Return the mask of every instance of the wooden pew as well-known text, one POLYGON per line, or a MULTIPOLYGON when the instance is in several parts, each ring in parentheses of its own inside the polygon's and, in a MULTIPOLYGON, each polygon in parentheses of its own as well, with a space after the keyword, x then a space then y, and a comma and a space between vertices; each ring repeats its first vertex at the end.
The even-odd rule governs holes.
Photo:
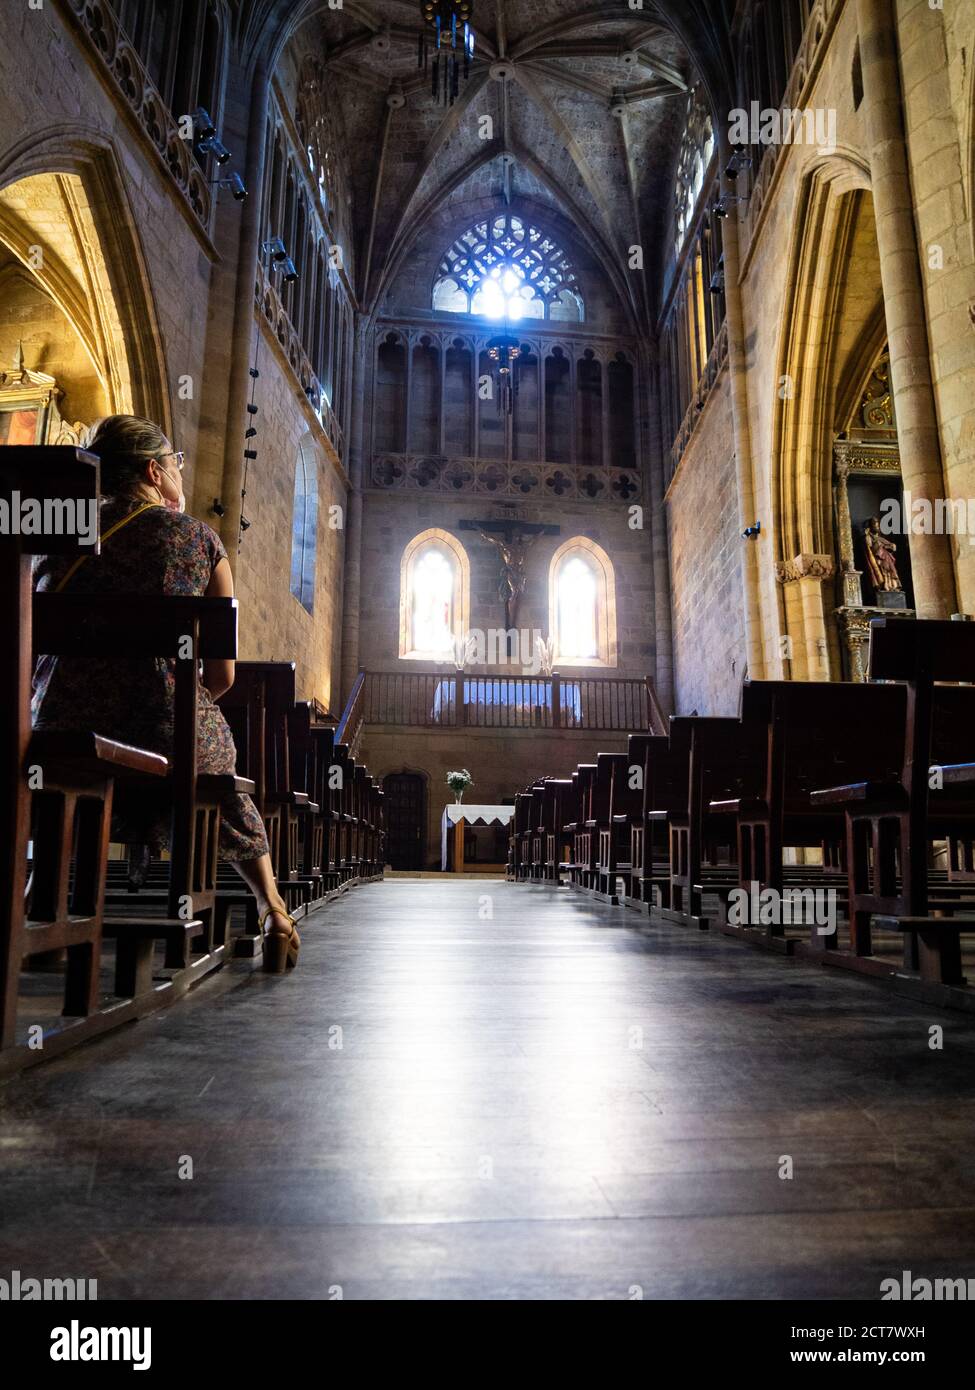
MULTIPOLYGON (((754 728, 756 755, 755 781, 752 794, 711 802, 711 812, 732 814, 737 820, 738 887, 750 898, 753 884, 759 893, 771 889, 781 898, 787 888, 807 895, 809 890, 831 893, 837 909, 845 896, 846 872, 840 868, 846 828, 842 811, 834 805, 810 802, 811 796, 828 768, 844 782, 870 778, 879 781, 895 778, 905 706, 903 689, 896 686, 792 681, 745 681, 741 691, 740 714, 743 726, 754 728), (784 848, 818 849, 822 863, 785 866, 784 848)), ((762 925, 755 921, 727 929, 790 950, 794 943, 781 919, 762 925)), ((831 934, 810 922, 810 947, 832 946, 831 934)))
POLYGON ((510 824, 509 839, 509 860, 506 876, 515 881, 526 879, 528 866, 526 861, 532 799, 531 790, 516 792, 514 800, 515 808, 510 824))
POLYGON ((739 880, 735 863, 736 817, 720 804, 750 791, 755 787, 760 743, 754 726, 743 725, 735 718, 690 716, 674 716, 670 723, 671 756, 687 762, 686 809, 675 808, 664 812, 670 827, 670 904, 659 911, 668 918, 707 929, 711 920, 721 915, 720 903, 714 910, 706 902, 705 893, 722 899, 739 880))
POLYGON ((335 746, 335 726, 330 722, 323 722, 314 710, 310 733, 315 745, 316 785, 314 801, 319 805, 323 836, 322 855, 322 872, 326 890, 330 895, 339 891, 341 880, 338 861, 339 849, 340 790, 334 785, 341 768, 336 759, 335 746))
POLYGON ((343 890, 352 886, 356 878, 356 866, 354 862, 355 846, 354 788, 355 772, 355 760, 350 755, 347 744, 335 743, 333 747, 334 764, 338 772, 338 784, 334 791, 335 827, 335 860, 340 886, 343 890))
MULTIPOLYGON (((166 969, 189 972, 194 981, 221 962, 226 944, 226 917, 217 907, 217 851, 221 800, 226 794, 252 791, 253 783, 234 774, 200 774, 197 770, 197 721, 200 660, 233 658, 236 652, 237 606, 235 599, 180 597, 41 593, 34 596, 33 611, 36 653, 68 657, 107 657, 120 660, 159 656, 175 662, 175 700, 172 766, 166 785, 143 784, 150 794, 161 795, 172 808, 172 831, 168 883, 162 891, 152 887, 131 894, 109 893, 103 931, 117 938, 116 987, 119 994, 136 997, 151 996, 157 989, 153 976, 154 943, 166 942, 166 969), (191 961, 191 944, 201 938, 204 949, 191 961)), ((134 797, 143 794, 134 777, 127 778, 126 793, 134 797)))
POLYGON ((9 518, 0 536, 0 598, 8 644, 7 658, 0 666, 0 835, 4 870, 0 892, 0 1070, 9 1071, 47 1057, 125 1017, 125 1008, 99 1013, 105 879, 112 800, 116 781, 129 773, 158 778, 168 771, 165 758, 106 739, 95 730, 59 735, 35 735, 31 726, 30 695, 33 661, 32 557, 36 554, 99 555, 96 503, 99 495, 98 458, 74 447, 6 446, 0 450, 0 498, 9 518), (25 1047, 17 1023, 22 964, 64 957, 61 1024, 40 1023, 43 1045, 25 1047), (44 525, 45 506, 64 522, 80 506, 94 511, 94 544, 83 545, 84 535, 44 525), (37 503, 42 530, 23 534, 11 519, 24 517, 26 502, 37 503), (28 887, 28 845, 33 840, 33 873, 28 887))
POLYGON ((663 735, 630 735, 629 745, 631 762, 642 767, 643 775, 642 801, 638 815, 631 823, 631 837, 629 890, 624 896, 625 905, 652 910, 655 906, 670 908, 670 813, 685 813, 687 805, 688 754, 677 746, 672 750, 670 737, 663 735))
MULTIPOLYGON (((619 901, 616 891, 616 865, 618 861, 618 833, 614 823, 615 807, 624 805, 624 787, 628 779, 629 763, 627 754, 599 752, 597 756, 596 773, 593 781, 590 800, 590 816, 586 826, 592 832, 589 845, 590 861, 584 886, 596 895, 614 904, 619 901)), ((627 872, 630 838, 627 823, 626 848, 627 872)))
POLYGON ((575 787, 570 806, 572 818, 565 827, 565 832, 571 836, 572 856, 569 866, 569 882, 575 887, 587 887, 586 879, 592 859, 593 831, 587 826, 591 818, 592 785, 597 771, 597 764, 579 764, 573 776, 575 787))
POLYGON ((288 662, 237 662, 234 685, 218 701, 233 733, 238 755, 238 769, 255 784, 254 800, 263 819, 278 888, 294 916, 306 911, 315 887, 315 879, 301 876, 299 848, 299 819, 317 814, 317 803, 311 803, 307 791, 294 789, 291 782, 292 765, 289 753, 289 722, 295 707, 295 664, 288 662))
MULTIPOLYGON (((868 671, 872 680, 904 682, 905 700, 898 776, 891 780, 850 782, 814 792, 812 803, 844 812, 847 838, 850 938, 849 961, 868 967, 873 947, 872 924, 904 933, 904 968, 929 985, 955 987, 963 985, 960 934, 975 929, 975 918, 963 912, 965 898, 933 880, 928 861, 931 842, 975 836, 975 692, 970 685, 941 685, 937 682, 975 682, 975 627, 967 623, 877 619, 872 622, 868 671), (951 769, 946 777, 936 771, 940 766, 951 769)), ((845 963, 836 951, 830 963, 845 963)))
POLYGON ((528 814, 529 821, 527 835, 527 878, 533 882, 542 882, 544 878, 545 836, 543 819, 545 796, 545 785, 547 778, 532 786, 530 794, 531 798, 528 814))
POLYGON ((289 785, 308 796, 307 813, 297 817, 298 840, 297 851, 297 876, 310 885, 310 904, 323 898, 327 887, 325 874, 326 838, 326 808, 320 798, 324 782, 327 789, 327 776, 323 779, 319 772, 320 743, 313 731, 314 710, 310 701, 296 703, 288 713, 288 750, 290 766, 289 785))
POLYGON ((562 865, 565 860, 566 838, 562 829, 565 819, 565 808, 572 789, 572 779, 549 778, 544 783, 540 830, 544 843, 544 857, 542 869, 542 880, 550 885, 559 886, 561 879, 562 865))

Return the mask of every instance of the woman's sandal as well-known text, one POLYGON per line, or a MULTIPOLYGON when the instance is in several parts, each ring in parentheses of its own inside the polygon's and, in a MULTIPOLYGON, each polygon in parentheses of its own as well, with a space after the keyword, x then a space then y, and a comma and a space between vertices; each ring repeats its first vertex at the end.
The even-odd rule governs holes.
POLYGON ((262 930, 267 919, 272 916, 285 917, 290 924, 288 930, 278 927, 272 927, 263 935, 262 946, 264 972, 282 974, 288 969, 296 966, 300 945, 300 941, 293 918, 287 913, 277 909, 269 909, 258 919, 262 930))

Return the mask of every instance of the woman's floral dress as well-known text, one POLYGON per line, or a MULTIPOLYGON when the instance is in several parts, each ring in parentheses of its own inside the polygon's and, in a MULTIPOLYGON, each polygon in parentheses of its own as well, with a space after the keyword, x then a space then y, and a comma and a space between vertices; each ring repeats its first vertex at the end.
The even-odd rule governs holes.
MULTIPOLYGON (((93 730, 107 738, 172 757, 175 679, 173 661, 162 658, 117 659, 41 656, 37 660, 33 680, 32 718, 35 729, 93 730)), ((204 596, 216 564, 227 555, 221 540, 205 522, 159 505, 141 513, 103 543, 102 554, 86 559, 66 583, 65 593, 204 596)), ((112 835, 118 843, 147 843, 156 855, 170 842, 169 812, 162 799, 149 797, 141 787, 137 797, 126 798, 123 783, 117 783, 112 835)), ((219 856, 226 861, 246 861, 269 852, 263 822, 250 796, 230 793, 221 803, 219 856)), ((236 751, 229 725, 203 685, 199 688, 198 769, 201 773, 224 774, 236 771, 236 751)), ((37 557, 32 580, 37 592, 54 590, 74 560, 70 555, 37 557)), ((101 533, 142 504, 133 499, 111 499, 102 505, 101 533)))

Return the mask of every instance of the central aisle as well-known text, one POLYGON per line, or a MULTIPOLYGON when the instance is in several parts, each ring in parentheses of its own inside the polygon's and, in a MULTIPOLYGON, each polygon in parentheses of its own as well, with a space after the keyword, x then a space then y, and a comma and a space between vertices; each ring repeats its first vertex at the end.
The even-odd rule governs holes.
POLYGON ((487 881, 397 880, 357 889, 301 925, 304 947, 296 975, 281 980, 231 967, 187 1002, 0 1088, 0 1266, 34 1275, 97 1278, 99 1297, 350 1298, 564 1298, 878 1297, 880 1280, 907 1270, 940 1277, 970 1276, 975 1192, 970 1134, 975 1113, 975 1024, 964 1016, 928 1010, 861 981, 768 957, 719 936, 661 924, 557 890, 487 881), (944 1026, 944 1050, 929 1048, 930 1025, 944 1026))

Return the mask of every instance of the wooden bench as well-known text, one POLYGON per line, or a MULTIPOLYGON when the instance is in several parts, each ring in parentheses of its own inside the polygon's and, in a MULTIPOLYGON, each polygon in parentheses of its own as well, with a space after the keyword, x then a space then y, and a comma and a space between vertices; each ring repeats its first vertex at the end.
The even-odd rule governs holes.
MULTIPOLYGON (((586 826, 591 832, 589 846, 590 862, 586 872, 585 886, 595 895, 614 904, 619 901, 616 889, 616 867, 620 858, 618 840, 623 828, 614 825, 615 808, 624 801, 624 788, 629 778, 629 760, 627 754, 599 752, 597 756, 596 771, 592 786, 590 801, 590 815, 586 826)), ((630 845, 629 829, 627 823, 625 852, 622 856, 627 870, 630 845)), ((628 792, 625 798, 627 804, 631 804, 628 792)))
POLYGON ((707 929, 711 920, 720 919, 730 890, 739 881, 736 860, 736 818, 733 812, 721 808, 724 801, 735 800, 754 787, 757 773, 760 743, 755 727, 744 725, 737 719, 722 717, 674 716, 670 723, 670 756, 687 763, 686 808, 675 807, 662 814, 670 828, 670 903, 659 910, 666 918, 707 929))
MULTIPOLYGON (((753 889, 778 893, 780 905, 787 888, 803 914, 803 902, 794 895, 827 892, 837 911, 846 895, 844 860, 845 823, 842 811, 833 805, 811 802, 811 796, 828 767, 844 781, 865 778, 892 780, 896 774, 904 712, 904 690, 896 686, 792 681, 745 681, 741 691, 740 712, 743 725, 754 727, 757 762, 752 794, 710 803, 712 812, 732 814, 737 820, 738 887, 750 903, 753 889), (818 851, 821 862, 785 865, 785 848, 818 851)), ((757 934, 791 947, 793 938, 788 935, 781 911, 767 923, 749 922, 739 924, 743 934, 757 934)), ((810 920, 809 944, 813 947, 830 947, 833 934, 810 920)))
POLYGON ((314 881, 299 877, 299 817, 310 813, 308 792, 294 790, 291 785, 291 766, 288 749, 289 720, 295 705, 295 663, 237 662, 234 685, 218 701, 231 728, 237 749, 239 770, 255 783, 254 799, 263 820, 279 891, 296 916, 306 909, 314 881))
MULTIPOLYGON (((941 682, 975 682, 975 626, 966 623, 882 618, 871 622, 869 672, 872 680, 903 682, 904 707, 897 776, 890 780, 848 782, 815 791, 812 803, 844 813, 846 826, 850 935, 848 961, 868 968, 873 949, 872 925, 904 932, 904 969, 932 985, 962 985, 960 934, 973 929, 971 916, 966 914, 965 882, 942 885, 929 870, 930 849, 934 841, 972 838, 975 832, 975 692, 970 685, 937 684, 941 682), (936 774, 941 766, 952 769, 947 776, 936 774)), ((836 952, 832 963, 844 963, 836 952)))
MULTIPOLYGON (((125 1007, 100 1010, 104 896, 112 801, 116 783, 128 774, 158 779, 169 770, 166 758, 106 738, 96 730, 35 734, 31 727, 30 694, 33 665, 32 557, 36 554, 99 555, 97 511, 94 512, 94 545, 82 545, 83 535, 48 528, 37 534, 20 534, 13 525, 0 534, 0 600, 8 642, 7 660, 0 664, 0 702, 4 720, 0 752, 0 831, 4 863, 3 886, 0 892, 0 1068, 6 1072, 45 1058, 127 1016, 125 1007), (59 969, 63 959, 60 1021, 36 1020, 41 1035, 27 1040, 17 1028, 23 966, 47 962, 59 969)), ((8 446, 0 449, 0 498, 12 514, 29 500, 63 518, 82 507, 94 510, 99 494, 99 471, 96 457, 73 447, 8 446)))
POLYGON ((152 993, 153 942, 166 942, 165 968, 177 971, 190 969, 197 978, 221 962, 226 942, 226 915, 217 905, 217 856, 221 802, 225 795, 252 791, 253 783, 235 774, 200 774, 197 769, 197 736, 200 676, 199 662, 208 659, 234 659, 237 637, 237 602, 226 598, 41 593, 33 597, 35 651, 62 657, 106 657, 119 660, 152 657, 173 660, 175 677, 172 767, 165 785, 136 783, 136 773, 126 779, 125 794, 136 799, 148 791, 171 807, 171 844, 166 887, 146 886, 132 893, 117 889, 108 893, 104 932, 122 941, 117 957, 118 992, 152 993), (192 940, 199 939, 203 947, 191 961, 192 940))
POLYGON ((563 830, 565 810, 573 785, 571 779, 548 778, 543 785, 543 801, 539 832, 544 842, 544 856, 542 868, 542 881, 551 885, 558 886, 561 880, 562 866, 567 857, 566 840, 563 830))
POLYGON ((587 878, 592 860, 593 830, 588 826, 591 818, 592 787, 597 769, 597 764, 579 764, 573 777, 575 785, 570 807, 572 818, 564 829, 571 836, 572 854, 568 869, 570 883, 575 887, 588 887, 587 878))

